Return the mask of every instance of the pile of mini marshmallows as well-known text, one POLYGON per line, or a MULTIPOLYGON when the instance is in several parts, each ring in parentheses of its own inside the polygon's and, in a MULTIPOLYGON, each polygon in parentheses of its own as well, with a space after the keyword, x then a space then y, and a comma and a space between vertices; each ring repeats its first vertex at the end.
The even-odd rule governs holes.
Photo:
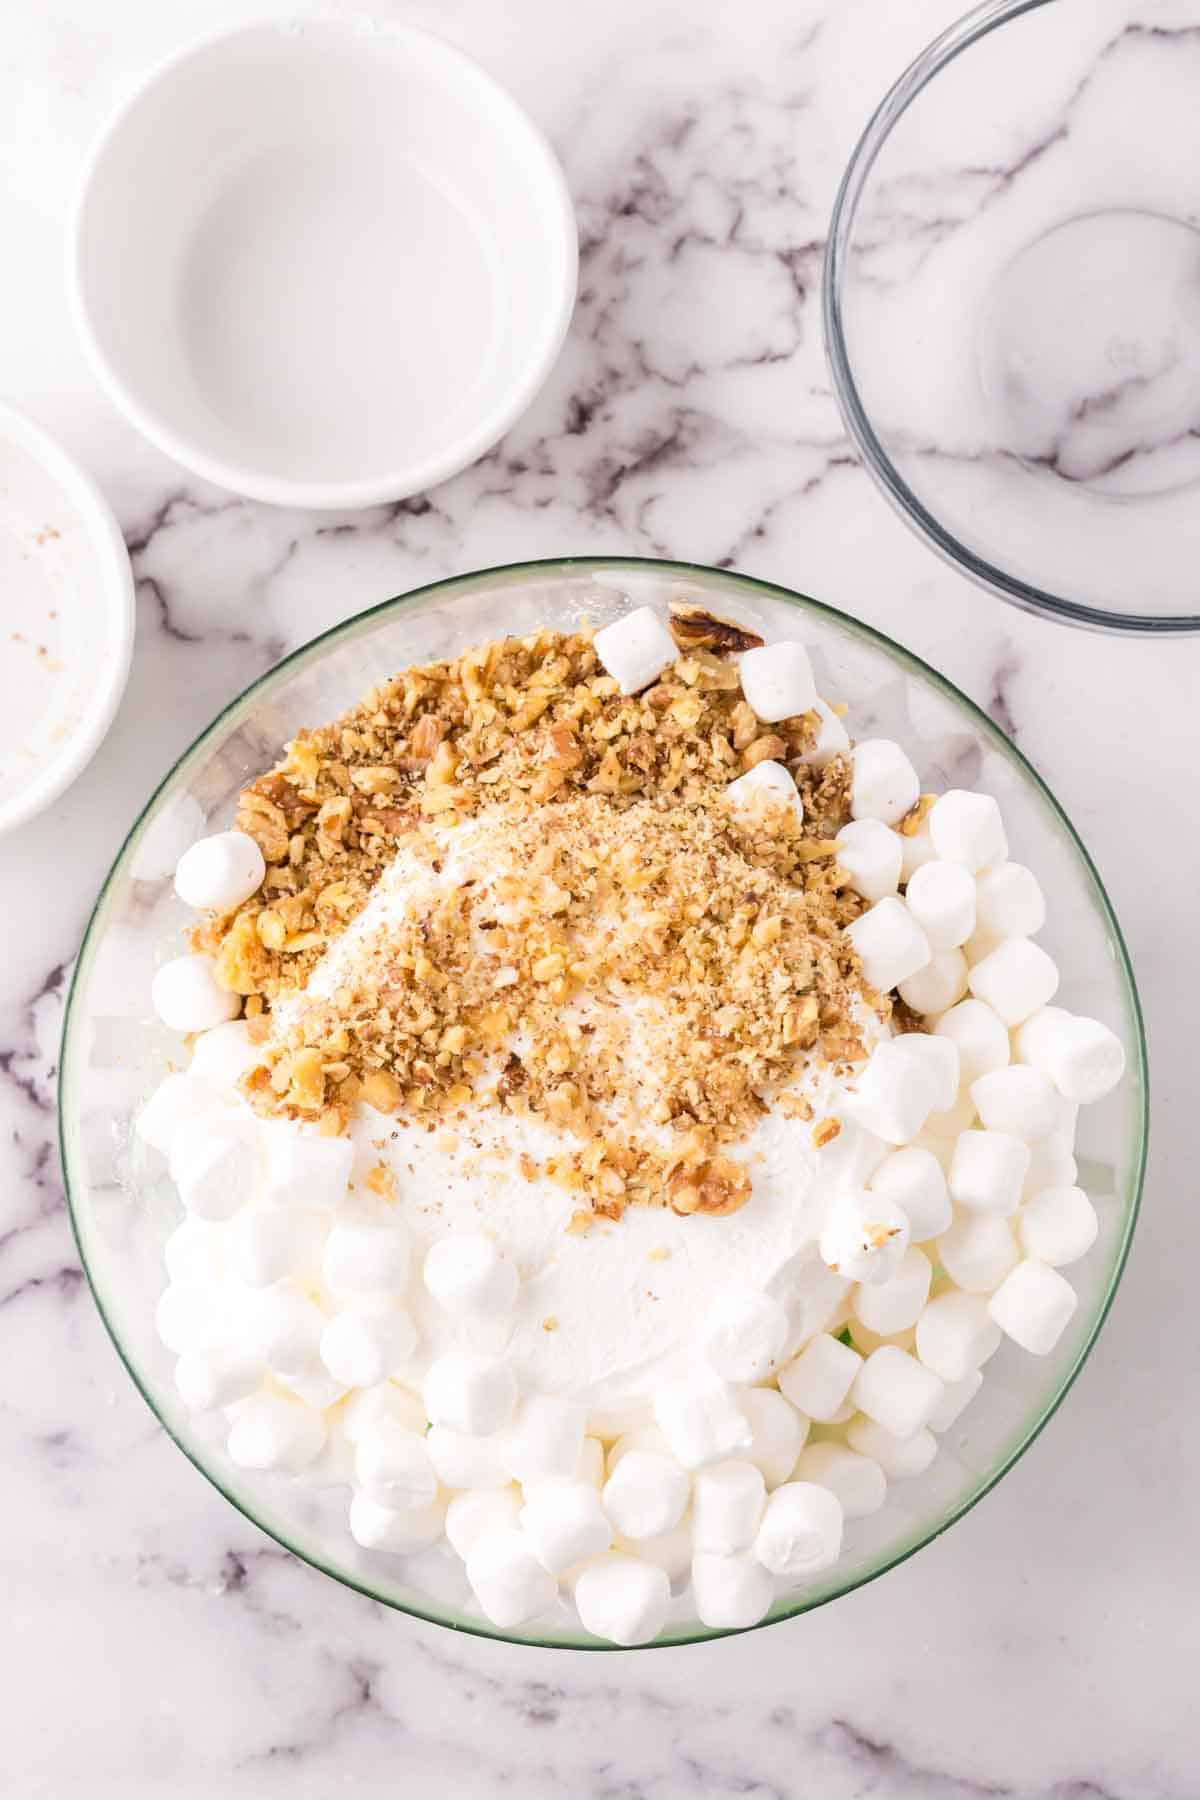
MULTIPOLYGON (((818 1252, 843 1279, 842 1298, 795 1356, 786 1295, 736 1290, 716 1296, 694 1374, 661 1385, 648 1422, 605 1441, 572 1398, 522 1391, 505 1351, 521 1273, 486 1235, 447 1236, 412 1270, 408 1232, 391 1205, 352 1180, 353 1146, 289 1122, 257 1120, 235 1090, 257 1053, 206 958, 184 955, 157 971, 152 998, 166 1025, 196 1037, 189 1070, 166 1077, 138 1118, 140 1138, 165 1156, 185 1211, 165 1250, 169 1281, 156 1314, 187 1407, 225 1415, 235 1464, 353 1488, 348 1529, 364 1550, 408 1556, 443 1541, 460 1559, 482 1613, 504 1631, 553 1615, 570 1598, 586 1631, 623 1646, 652 1641, 685 1588, 703 1625, 728 1630, 757 1624, 779 1594, 808 1583, 839 1558, 845 1523, 878 1510, 890 1483, 920 1474, 982 1383, 981 1368, 1006 1336, 1034 1355, 1050 1352, 1074 1312, 1077 1296, 1059 1271, 1091 1247, 1098 1223, 1072 1159, 1076 1112, 1120 1081, 1124 1052, 1106 1027, 1052 1006, 1059 973, 1033 938, 1046 914, 1037 878, 1009 858, 1000 810, 988 796, 956 790, 940 797, 912 836, 895 830, 920 797, 917 773, 896 743, 873 739, 853 749, 852 820, 839 835, 839 860, 869 909, 848 929, 872 987, 898 992, 931 1030, 884 1039, 845 1089, 843 1107, 877 1152, 866 1187, 831 1195, 818 1252), (423 1361, 409 1303, 416 1281, 445 1316, 456 1348, 423 1361)), ((743 694, 765 724, 815 710, 821 719, 813 761, 851 753, 840 719, 817 695, 806 650, 785 642, 740 657, 743 694)), ((262 858, 249 838, 229 832, 193 845, 178 865, 176 889, 190 906, 228 910, 263 880, 262 858)), ((680 654, 664 623, 645 607, 596 634, 597 653, 624 693, 640 692, 680 654)), ((789 770, 766 761, 729 786, 734 806, 802 803, 789 770)))

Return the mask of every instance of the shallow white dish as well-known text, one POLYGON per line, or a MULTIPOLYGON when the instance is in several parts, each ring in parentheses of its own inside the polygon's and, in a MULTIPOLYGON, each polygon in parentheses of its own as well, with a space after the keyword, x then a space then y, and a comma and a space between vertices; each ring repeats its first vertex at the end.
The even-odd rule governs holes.
POLYGON ((423 32, 357 18, 316 17, 255 23, 205 39, 168 59, 117 110, 87 159, 70 236, 69 279, 79 327, 99 377, 135 425, 169 455, 209 480, 267 503, 348 509, 405 497, 447 478, 489 450, 527 406, 556 360, 577 290, 577 238, 566 182, 548 143, 505 90, 457 49, 423 32))
POLYGON ((0 647, 0 833, 23 823, 54 801, 90 761, 113 719, 127 680, 134 636, 134 587, 127 551, 112 512, 92 481, 42 428, 10 406, 0 404, 0 592, 4 593, 0 647))

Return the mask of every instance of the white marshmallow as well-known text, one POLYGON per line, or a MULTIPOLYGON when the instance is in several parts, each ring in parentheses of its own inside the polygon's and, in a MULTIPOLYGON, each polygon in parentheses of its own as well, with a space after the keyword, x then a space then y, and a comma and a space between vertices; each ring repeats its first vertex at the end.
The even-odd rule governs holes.
POLYGON ((362 1434, 385 1420, 419 1435, 425 1435, 428 1423, 423 1403, 411 1390, 389 1381, 355 1394, 347 1401, 342 1420, 345 1436, 353 1446, 362 1434))
POLYGON ((847 1429, 847 1441, 855 1451, 874 1460, 883 1471, 888 1481, 910 1479, 922 1474, 936 1458, 938 1447, 936 1439, 928 1427, 924 1427, 908 1438, 899 1438, 872 1419, 860 1415, 847 1429))
POLYGON ((891 896, 879 901, 844 929, 861 961, 864 977, 870 986, 884 994, 927 966, 932 959, 932 950, 922 930, 901 899, 891 896))
POLYGON ((214 965, 210 958, 202 954, 190 953, 175 958, 161 966, 155 973, 151 985, 151 1002, 158 1016, 171 1030, 184 1034, 204 1031, 236 1017, 241 1009, 241 997, 223 989, 216 980, 214 965))
POLYGON ((915 1347, 919 1360, 948 1384, 955 1384, 983 1365, 999 1346, 1001 1333, 990 1317, 984 1296, 955 1290, 948 1290, 929 1302, 916 1324, 915 1347))
POLYGON ((1021 1064, 1012 1064, 980 1077, 971 1085, 970 1094, 983 1125, 988 1129, 1003 1132, 1029 1143, 1045 1139, 1059 1120, 1059 1095, 1050 1080, 1039 1071, 1021 1064))
POLYGON ((1084 1256, 1095 1242, 1099 1231, 1099 1222, 1095 1209, 1086 1194, 1076 1185, 1045 1188, 1026 1204, 1021 1213, 1018 1230, 1022 1245, 1029 1258, 1052 1267, 1066 1266, 1084 1256))
POLYGON ((968 1087, 982 1075, 1007 1065, 1010 1061, 1011 1049, 1008 1030, 996 1012, 982 1001, 973 998, 960 1001, 949 1009, 935 1024, 934 1035, 954 1042, 959 1052, 961 1082, 968 1087))
POLYGON ((581 1407, 555 1396, 533 1395, 526 1400, 516 1421, 504 1442, 503 1453, 513 1476, 525 1486, 537 1480, 555 1478, 576 1479, 580 1471, 585 1431, 585 1414, 581 1407))
POLYGON ((244 1328, 248 1345, 271 1370, 286 1374, 314 1373, 319 1366, 319 1347, 326 1320, 321 1310, 307 1297, 290 1289, 280 1287, 260 1290, 247 1296, 244 1305, 244 1328))
POLYGON ((1007 859, 1008 845, 999 807, 992 796, 963 790, 950 790, 935 802, 929 813, 929 831, 939 859, 962 864, 974 875, 1007 859))
POLYGON ((1032 937, 1044 926, 1046 915, 1045 899, 1037 879, 1029 869, 1018 863, 1004 862, 988 870, 979 877, 976 896, 976 932, 997 942, 1010 937, 1032 937))
POLYGON ((334 1316, 325 1327, 320 1342, 320 1358, 330 1374, 347 1387, 371 1388, 398 1373, 411 1356, 417 1342, 416 1326, 403 1306, 345 1310, 334 1316))
POLYGON ((656 1425, 651 1424, 637 1427, 624 1433, 613 1442, 608 1450, 606 1460, 607 1473, 611 1475, 625 1455, 634 1450, 644 1450, 657 1454, 669 1456, 670 1450, 665 1437, 656 1425))
POLYGON ((949 1192, 956 1204, 970 1211, 995 1213, 1005 1217, 1012 1214, 1018 1206, 1030 1159, 1029 1145, 1008 1133, 989 1130, 966 1130, 956 1140, 948 1177, 949 1192))
POLYGON ((779 1372, 779 1385, 782 1393, 800 1412, 819 1422, 832 1422, 846 1400, 863 1360, 852 1348, 828 1333, 821 1333, 814 1337, 795 1358, 779 1372))
POLYGON ((347 1219, 335 1223, 325 1243, 322 1264, 325 1283, 335 1292, 366 1294, 392 1294, 401 1292, 407 1284, 410 1255, 409 1234, 399 1221, 385 1223, 358 1219, 347 1219))
POLYGON ((692 1591, 696 1613, 702 1623, 712 1629, 745 1629, 757 1624, 769 1610, 774 1597, 774 1587, 771 1576, 755 1556, 747 1552, 731 1555, 702 1552, 694 1557, 692 1567, 692 1591))
POLYGON ((1015 1042, 1017 1059, 1042 1071, 1068 1100, 1086 1105, 1100 1100, 1116 1086, 1124 1074, 1126 1058, 1120 1039, 1099 1021, 1073 1015, 1058 1008, 1045 1006, 1027 1018, 1017 1031, 1015 1042))
POLYGON ((1077 1308, 1077 1295, 1065 1278, 1043 1263, 1027 1258, 1016 1266, 991 1296, 989 1307, 992 1318, 1005 1334, 1027 1351, 1038 1356, 1047 1354, 1053 1349, 1077 1308))
POLYGON ((307 1275, 319 1263, 326 1222, 325 1215, 289 1209, 249 1206, 241 1210, 229 1225, 226 1240, 226 1255, 231 1272, 245 1285, 255 1288, 270 1286, 291 1274, 307 1275))
POLYGON ((490 1239, 478 1234, 463 1234, 444 1238, 432 1246, 425 1260, 423 1278, 427 1289, 445 1310, 456 1318, 485 1317, 490 1319, 503 1318, 515 1305, 519 1284, 519 1276, 515 1265, 504 1257, 490 1239))
POLYGON ((617 1531, 630 1541, 659 1536, 673 1529, 682 1517, 689 1500, 689 1478, 672 1458, 649 1451, 634 1450, 623 1456, 603 1487, 604 1508, 617 1531))
POLYGON ((430 1458, 440 1482, 450 1489, 499 1489, 509 1486, 510 1476, 504 1456, 502 1439, 498 1436, 474 1436, 457 1432, 443 1424, 430 1427, 425 1439, 430 1458))
POLYGON ((515 1374, 507 1363, 485 1355, 462 1351, 452 1351, 435 1360, 426 1373, 422 1391, 427 1414, 432 1423, 445 1425, 466 1435, 488 1435, 501 1429, 509 1422, 516 1404, 517 1388, 515 1374))
POLYGON ((814 766, 823 767, 836 758, 847 754, 850 749, 850 738, 842 720, 819 695, 814 702, 812 710, 817 713, 819 722, 816 736, 805 752, 805 760, 814 766))
POLYGON ((595 633, 594 646, 596 654, 605 671, 616 680, 621 692, 627 695, 639 692, 649 686, 678 659, 681 653, 667 625, 650 607, 643 605, 595 633))
POLYGON ((907 1048, 905 1038, 886 1039, 878 1044, 843 1100, 844 1113, 890 1146, 907 1143, 921 1131, 942 1093, 943 1072, 934 1068, 933 1063, 907 1048))
POLYGON ((885 1194, 853 1190, 836 1195, 830 1207, 819 1242, 820 1255, 826 1264, 844 1277, 856 1282, 879 1283, 887 1281, 899 1267, 909 1243, 909 1222, 902 1210, 885 1194))
POLYGON ((186 1350, 180 1357, 175 1370, 175 1385, 186 1406, 193 1411, 205 1411, 225 1407, 250 1395, 259 1386, 263 1373, 262 1364, 236 1345, 211 1344, 186 1350))
POLYGON ((958 1217, 938 1242, 939 1258, 951 1280, 968 1293, 988 1294, 995 1289, 1018 1260, 1017 1245, 1007 1219, 994 1213, 965 1213, 958 1217))
POLYGON ((829 1487, 799 1480, 779 1487, 769 1498, 754 1544, 754 1556, 772 1573, 793 1583, 818 1573, 835 1563, 841 1551, 844 1515, 841 1502, 829 1487))
POLYGON ((690 1573, 693 1553, 692 1536, 692 1517, 689 1509, 674 1528, 653 1538, 630 1540, 617 1536, 617 1548, 653 1564, 665 1573, 670 1583, 682 1582, 690 1573))
POLYGON ((859 742, 854 749, 851 794, 851 812, 854 819, 877 818, 888 825, 896 825, 915 805, 920 795, 920 783, 912 763, 898 744, 885 738, 859 742))
POLYGON ((944 1166, 948 1169, 954 1141, 961 1132, 976 1125, 978 1116, 968 1090, 959 1092, 952 1107, 930 1114, 925 1131, 918 1135, 915 1143, 926 1144, 931 1141, 937 1141, 946 1145, 944 1166))
POLYGON ((355 1444, 355 1468, 358 1481, 365 1493, 378 1504, 396 1511, 415 1510, 432 1505, 437 1495, 438 1481, 424 1437, 384 1420, 363 1431, 355 1444))
POLYGON ((443 1535, 446 1514, 438 1502, 419 1508, 394 1509, 381 1505, 365 1493, 355 1493, 349 1507, 349 1529, 352 1537, 363 1549, 402 1555, 413 1554, 436 1542, 443 1535))
POLYGON ((756 1387, 748 1390, 740 1398, 740 1406, 751 1424, 753 1435, 743 1453, 745 1460, 753 1463, 762 1473, 768 1489, 773 1489, 787 1480, 808 1435, 810 1420, 782 1394, 771 1388, 756 1387))
POLYGON ((927 966, 899 983, 899 992, 906 1005, 923 1016, 932 1017, 942 1014, 952 1007, 967 993, 968 973, 966 958, 960 949, 935 952, 927 966))
POLYGON ((730 783, 726 790, 727 797, 736 810, 744 814, 754 814, 765 805, 785 804, 791 807, 798 819, 803 819, 803 803, 793 777, 784 765, 772 760, 764 760, 730 783))
POLYGON ((798 1460, 795 1473, 797 1482, 816 1484, 835 1495, 846 1518, 851 1519, 868 1516, 879 1510, 886 1498, 886 1479, 878 1463, 839 1443, 828 1441, 808 1445, 798 1460))
POLYGON ((927 1257, 919 1249, 909 1248, 893 1276, 881 1284, 860 1286, 854 1291, 854 1312, 864 1326, 882 1336, 891 1336, 915 1325, 928 1297, 933 1269, 927 1257))
POLYGON ((294 1372, 274 1371, 274 1380, 305 1405, 321 1413, 336 1405, 344 1398, 347 1390, 344 1384, 335 1380, 321 1365, 311 1365, 294 1372))
POLYGON ((182 1285, 209 1284, 219 1282, 224 1274, 226 1257, 226 1235, 219 1225, 187 1215, 164 1242, 164 1261, 170 1282, 182 1285))
POLYGON ((807 713, 814 708, 817 697, 811 662, 806 647, 795 641, 781 641, 748 650, 740 658, 740 675, 743 695, 758 719, 764 722, 775 723, 807 713))
POLYGON ((529 1542, 519 1530, 501 1527, 484 1533, 471 1547, 465 1560, 467 1577, 483 1612, 500 1629, 511 1629, 547 1611, 554 1605, 557 1595, 556 1582, 537 1559, 529 1542))
POLYGON ((297 1472, 313 1462, 324 1446, 327 1429, 319 1412, 270 1394, 256 1394, 242 1402, 229 1434, 228 1452, 232 1461, 240 1467, 255 1470, 297 1472))
POLYGON ((1004 941, 969 970, 970 993, 991 1006, 1007 1027, 1018 1026, 1052 999, 1059 985, 1059 972, 1055 963, 1041 947, 1028 938, 1012 938, 1004 941))
POLYGON ((755 1465, 743 1459, 728 1459, 707 1466, 697 1473, 693 1487, 693 1539, 697 1551, 728 1555, 748 1547, 755 1537, 765 1504, 766 1493, 763 1475, 755 1465))
POLYGON ((944 1385, 939 1377, 910 1354, 893 1345, 885 1344, 875 1350, 865 1360, 856 1380, 852 1396, 860 1410, 899 1438, 909 1438, 926 1425, 944 1391, 944 1385))
POLYGON ((973 875, 961 865, 936 859, 926 863, 914 873, 907 886, 904 900, 935 953, 961 947, 975 930, 976 886, 973 875))
POLYGON ((653 1401, 655 1420, 676 1460, 686 1469, 695 1469, 727 1457, 749 1446, 753 1432, 732 1387, 709 1371, 698 1371, 696 1376, 672 1379, 658 1387, 653 1401))
POLYGON ((900 830, 902 856, 900 882, 902 886, 907 884, 918 869, 936 858, 937 854, 929 831, 927 815, 916 831, 900 830))
POLYGON ((704 1345, 707 1361, 717 1374, 728 1381, 749 1383, 760 1380, 770 1373, 782 1353, 789 1334, 789 1320, 785 1309, 768 1294, 749 1288, 726 1289, 715 1303, 714 1314, 706 1332, 704 1345))
POLYGON ((207 1221, 226 1221, 252 1197, 257 1179, 257 1165, 252 1136, 252 1122, 230 1109, 219 1109, 190 1118, 179 1125, 172 1137, 168 1166, 186 1210, 207 1221))
POLYGON ((910 1242, 921 1243, 938 1236, 950 1226, 952 1210, 943 1167, 930 1149, 910 1145, 893 1151, 884 1158, 871 1177, 870 1191, 884 1196, 903 1212, 908 1221, 910 1242))
POLYGON ((1047 1188, 1074 1186, 1078 1179, 1078 1167, 1072 1151, 1073 1128, 1065 1132, 1059 1126, 1048 1137, 1031 1147, 1031 1159, 1024 1186, 1024 1196, 1028 1201, 1047 1188))
POLYGON ((879 819, 867 818, 850 822, 836 834, 837 852, 836 860, 849 878, 849 885, 867 901, 873 903, 896 893, 900 875, 902 855, 900 837, 879 819))
POLYGON ((950 1430, 983 1386, 983 1376, 981 1370, 973 1370, 958 1382, 947 1384, 943 1398, 929 1420, 928 1429, 937 1434, 950 1430))
POLYGON ((555 1478, 541 1481, 527 1494, 520 1515, 520 1525, 536 1557, 551 1574, 558 1575, 580 1562, 607 1551, 612 1541, 612 1530, 595 1488, 585 1482, 555 1478))
POLYGON ((521 1506, 519 1490, 513 1485, 501 1489, 487 1490, 474 1489, 457 1495, 449 1502, 445 1516, 445 1536, 458 1556, 465 1560, 476 1543, 484 1536, 493 1531, 516 1528, 521 1506))
POLYGON ((205 1347, 214 1340, 220 1317, 220 1289, 198 1283, 178 1285, 172 1283, 163 1290, 156 1304, 155 1325, 158 1336, 167 1348, 180 1355, 190 1350, 205 1347))
POLYGON ((266 870, 265 860, 257 843, 244 832, 228 831, 201 839, 184 852, 176 868, 174 884, 176 893, 185 904, 197 910, 231 911, 252 895, 263 881, 266 870))
POLYGON ((138 1113, 134 1128, 136 1135, 164 1155, 169 1155, 171 1144, 181 1126, 199 1117, 211 1114, 220 1104, 220 1097, 211 1086, 191 1073, 173 1072, 164 1077, 138 1113))
POLYGON ((656 1637, 664 1625, 670 1598, 669 1579, 662 1569, 639 1558, 620 1554, 603 1556, 584 1570, 575 1585, 574 1598, 583 1628, 596 1637, 626 1647, 648 1643, 656 1637))
POLYGON ((252 1040, 248 1023, 243 1019, 232 1019, 200 1034, 195 1041, 188 1074, 200 1080, 211 1082, 219 1091, 235 1087, 243 1075, 261 1060, 261 1048, 252 1040))
POLYGON ((951 1038, 941 1037, 920 1031, 912 1031, 900 1035, 892 1041, 904 1056, 914 1059, 933 1075, 935 1086, 933 1116, 938 1117, 955 1105, 960 1083, 961 1062, 957 1046, 951 1038))
POLYGON ((339 1207, 345 1198, 353 1165, 353 1146, 347 1138, 328 1138, 299 1132, 293 1124, 284 1122, 270 1127, 266 1133, 267 1167, 260 1195, 266 1204, 281 1207, 296 1207, 312 1211, 331 1211, 339 1207))

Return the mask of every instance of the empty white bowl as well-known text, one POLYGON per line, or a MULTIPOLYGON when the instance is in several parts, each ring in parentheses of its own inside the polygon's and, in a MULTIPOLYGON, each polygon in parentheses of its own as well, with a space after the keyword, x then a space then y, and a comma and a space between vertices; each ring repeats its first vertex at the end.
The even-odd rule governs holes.
POLYGON ((137 427, 176 460, 220 485, 266 502, 345 509, 405 497, 445 479, 489 450, 527 406, 556 359, 573 307, 577 272, 577 235, 563 174, 545 139, 508 94, 458 50, 422 32, 359 19, 320 17, 252 24, 207 39, 169 58, 118 110, 88 157, 71 235, 70 282, 82 335, 102 381, 137 427))

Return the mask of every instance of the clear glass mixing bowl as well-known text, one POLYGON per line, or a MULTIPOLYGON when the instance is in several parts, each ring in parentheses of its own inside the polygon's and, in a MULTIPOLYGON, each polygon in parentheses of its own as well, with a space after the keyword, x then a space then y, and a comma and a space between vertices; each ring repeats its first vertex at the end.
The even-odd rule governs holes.
MULTIPOLYGON (((786 1618, 841 1595, 895 1565, 949 1526, 998 1481, 1050 1417, 1078 1371, 1111 1303, 1136 1218, 1146 1143, 1145 1050, 1136 991, 1121 934, 1095 869, 1059 806, 1020 753, 977 708, 931 668, 874 631, 813 600, 764 583, 691 565, 619 559, 584 559, 513 566, 444 581, 356 616, 289 657, 232 703, 171 770, 135 824, 100 893, 83 943, 67 1005, 60 1082, 61 1145, 69 1204, 84 1266, 108 1330, 135 1383, 174 1441, 220 1491, 273 1538, 309 1563, 383 1603, 455 1628, 518 1642, 601 1649, 563 1612, 522 1632, 500 1633, 479 1616, 457 1560, 441 1548, 404 1560, 358 1550, 345 1527, 346 1490, 319 1490, 284 1478, 248 1475, 229 1462, 218 1421, 187 1414, 172 1387, 173 1359, 156 1337, 152 1314, 163 1283, 161 1246, 179 1216, 179 1203, 155 1156, 131 1136, 131 1119, 183 1046, 151 1015, 149 992, 153 968, 176 949, 187 917, 170 881, 176 855, 195 835, 227 826, 238 789, 271 762, 298 728, 335 717, 375 682, 410 664, 461 653, 470 644, 502 634, 606 622, 632 602, 683 594, 733 612, 769 636, 799 636, 813 651, 822 693, 847 701, 856 735, 890 734, 906 744, 929 786, 981 785, 1001 800, 1015 855, 1035 868, 1048 894, 1051 922, 1044 939, 1061 964, 1065 1002, 1110 1023, 1128 1047, 1129 1076, 1116 1095, 1083 1113, 1079 1163, 1102 1220, 1100 1242, 1071 1273, 1082 1303, 1053 1355, 1038 1361, 1008 1345, 990 1362, 981 1394, 942 1442, 942 1453, 924 1477, 894 1487, 882 1512, 848 1526, 845 1555, 835 1569, 777 1603, 768 1619, 786 1618)), ((679 1600, 660 1645, 724 1635, 699 1625, 679 1600)))

